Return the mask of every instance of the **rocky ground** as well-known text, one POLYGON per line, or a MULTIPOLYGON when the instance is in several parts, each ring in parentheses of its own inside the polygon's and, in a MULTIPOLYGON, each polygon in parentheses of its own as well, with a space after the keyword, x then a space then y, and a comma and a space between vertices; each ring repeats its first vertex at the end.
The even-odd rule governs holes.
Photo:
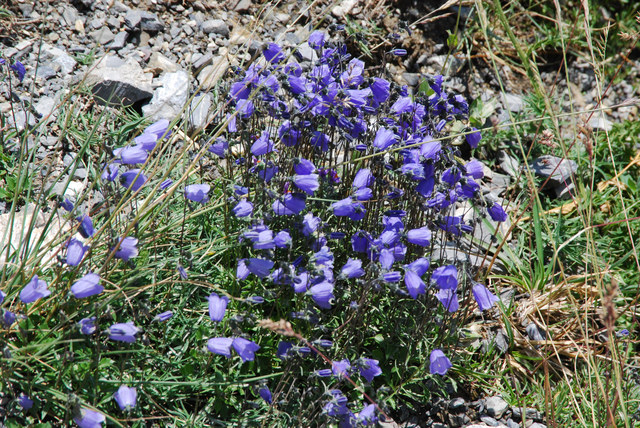
MULTIPOLYGON (((93 98, 78 98, 84 101, 113 105, 131 105, 152 120, 177 117, 191 98, 187 113, 190 129, 205 128, 215 105, 211 91, 230 66, 248 64, 266 42, 275 41, 286 47, 296 47, 304 58, 313 54, 304 41, 315 25, 325 28, 333 24, 345 24, 368 39, 375 65, 389 44, 384 44, 388 33, 400 34, 394 47, 407 48, 408 56, 384 64, 389 74, 399 83, 415 87, 424 75, 445 73, 449 87, 471 98, 497 101, 487 120, 487 125, 499 125, 509 121, 509 113, 521 113, 525 107, 523 96, 530 90, 519 72, 504 64, 500 70, 501 78, 507 85, 504 97, 488 60, 480 54, 472 61, 462 55, 447 56, 446 29, 454 26, 457 9, 437 9, 437 2, 414 0, 382 1, 366 0, 320 1, 286 0, 271 8, 270 3, 248 0, 228 0, 224 2, 209 0, 183 1, 175 0, 85 0, 49 2, 9 1, 9 10, 15 14, 1 22, 7 29, 0 31, 0 56, 10 62, 21 61, 27 70, 24 81, 15 87, 0 83, 0 113, 7 128, 25 129, 46 120, 48 131, 30 139, 29 147, 37 147, 36 159, 60 170, 72 162, 77 154, 77 147, 64 143, 55 119, 71 88, 83 83, 93 87, 93 98), (442 16, 424 23, 414 24, 426 16, 442 16)), ((522 427, 524 410, 527 428, 544 428, 544 416, 539 410, 510 408, 501 397, 488 396, 473 401, 460 397, 447 401, 436 401, 422 414, 409 413, 396 415, 402 426, 460 427, 499 426, 522 427)), ((569 82, 552 67, 542 72, 543 84, 557 88, 559 102, 565 110, 594 108, 599 98, 591 65, 577 57, 568 66, 569 82)), ((533 161, 532 168, 541 176, 552 176, 550 187, 557 197, 568 197, 567 179, 578 167, 571 161, 550 157, 533 161)), ((497 167, 488 172, 484 190, 499 199, 519 172, 519 162, 504 152, 497 167)), ((634 85, 640 72, 640 64, 633 62, 626 80, 615 86, 603 101, 604 107, 620 104, 636 95, 634 85)), ((631 105, 607 111, 606 119, 596 115, 584 124, 594 129, 610 129, 612 123, 638 117, 637 107, 631 105)), ((73 172, 75 187, 82 187, 87 178, 87 169, 80 167, 73 172)), ((539 339, 542 334, 534 324, 525 326, 530 339, 539 339)), ((460 11, 463 18, 473 12, 465 7, 460 11)), ((7 208, 0 202, 0 214, 7 208)))

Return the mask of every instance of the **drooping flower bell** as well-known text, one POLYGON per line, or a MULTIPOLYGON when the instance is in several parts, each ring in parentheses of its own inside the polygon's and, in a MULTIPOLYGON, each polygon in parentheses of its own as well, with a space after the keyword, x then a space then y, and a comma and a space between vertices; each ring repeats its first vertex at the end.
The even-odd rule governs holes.
POLYGON ((94 273, 88 273, 77 281, 71 286, 71 291, 75 298, 84 298, 99 294, 104 290, 104 287, 99 283, 100 279, 99 275, 94 273))
POLYGON ((121 385, 114 395, 114 399, 122 411, 128 411, 132 409, 136 406, 137 392, 134 387, 129 387, 125 385, 121 385))
POLYGON ((217 293, 211 293, 208 298, 209 315, 212 321, 216 322, 220 322, 224 317, 229 300, 230 299, 226 296, 219 297, 217 293))
POLYGON ((41 298, 48 297, 51 293, 47 286, 47 284, 44 280, 40 280, 37 275, 34 275, 30 282, 21 290, 20 295, 20 300, 24 303, 31 303, 36 301, 41 298))

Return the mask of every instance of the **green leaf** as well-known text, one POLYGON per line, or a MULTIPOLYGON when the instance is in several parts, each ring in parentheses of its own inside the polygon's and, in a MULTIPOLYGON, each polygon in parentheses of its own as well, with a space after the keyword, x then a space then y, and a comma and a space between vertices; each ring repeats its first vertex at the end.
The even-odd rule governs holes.
POLYGON ((447 44, 450 49, 455 49, 458 45, 458 41, 457 34, 449 32, 451 31, 449 30, 447 30, 448 35, 449 34, 447 38, 447 44))
POLYGON ((418 92, 423 94, 428 97, 432 95, 436 92, 430 87, 428 80, 424 79, 420 84, 418 90, 418 92))
POLYGON ((470 106, 469 119, 472 125, 476 127, 482 127, 487 119, 493 114, 494 114, 497 108, 498 100, 494 97, 489 100, 485 103, 479 98, 474 99, 470 106))

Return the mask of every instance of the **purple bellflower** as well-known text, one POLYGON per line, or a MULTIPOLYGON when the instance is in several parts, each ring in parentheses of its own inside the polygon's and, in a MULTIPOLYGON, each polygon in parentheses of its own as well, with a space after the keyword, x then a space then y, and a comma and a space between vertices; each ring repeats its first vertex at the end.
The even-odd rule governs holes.
POLYGON ((417 273, 411 270, 407 270, 405 273, 405 279, 404 277, 405 284, 410 296, 414 299, 417 299, 418 295, 426 293, 426 286, 425 284, 417 273))
POLYGON ((483 166, 481 162, 475 159, 470 160, 465 166, 466 171, 467 175, 475 179, 482 179, 484 176, 483 166))
POLYGON ((273 141, 269 137, 269 131, 263 131, 261 135, 253 144, 251 148, 251 153, 255 156, 260 156, 266 154, 274 150, 273 141))
POLYGON ((307 174, 303 175, 294 175, 293 180, 294 184, 301 190, 305 192, 310 195, 314 194, 316 190, 318 190, 320 186, 318 181, 319 175, 317 174, 307 174))
POLYGON ((362 268, 362 260, 349 258, 343 267, 341 271, 342 276, 346 278, 358 278, 364 276, 365 272, 362 268))
POLYGON ((267 404, 271 404, 272 402, 272 394, 268 387, 266 385, 261 387, 260 387, 258 392, 260 396, 267 404))
POLYGON ((499 301, 499 298, 492 293, 483 285, 479 283, 475 283, 472 288, 472 292, 475 299, 478 305, 480 310, 483 311, 491 308, 495 303, 499 301))
POLYGON ((339 378, 347 376, 351 370, 351 366, 349 361, 346 359, 344 359, 340 361, 333 361, 332 364, 332 369, 331 369, 334 376, 339 377, 339 378))
POLYGON ((498 222, 502 222, 506 221, 508 217, 506 213, 501 205, 497 203, 495 203, 490 207, 488 208, 488 212, 490 216, 494 221, 498 222))
POLYGON ((76 424, 81 428, 101 428, 106 419, 104 415, 100 413, 83 407, 79 409, 78 413, 73 419, 76 424))
POLYGON ((377 424, 378 419, 375 413, 376 411, 376 406, 373 404, 367 404, 358 414, 357 419, 357 423, 366 426, 373 426, 377 424))
POLYGON ((21 290, 20 295, 20 300, 24 303, 31 303, 36 301, 42 298, 47 297, 52 293, 47 287, 47 283, 43 280, 38 279, 38 275, 34 275, 30 282, 21 290))
POLYGON ((246 266, 249 271, 260 278, 264 278, 268 276, 271 269, 274 265, 274 262, 267 259, 251 258, 246 261, 246 266))
POLYGON ((81 262, 85 254, 89 250, 89 246, 85 246, 82 242, 76 239, 71 238, 67 245, 67 250, 66 263, 71 266, 78 266, 81 262))
POLYGON ((139 146, 128 146, 118 150, 118 154, 123 164, 128 165, 140 164, 145 162, 148 156, 147 152, 143 148, 139 146))
POLYGON ((217 337, 216 338, 212 338, 208 340, 207 345, 208 350, 213 353, 224 356, 228 358, 232 355, 230 349, 232 344, 234 340, 233 338, 217 337))
POLYGON ((440 349, 436 349, 431 352, 430 357, 430 374, 438 374, 444 376, 447 372, 452 366, 450 361, 440 349))
POLYGON ((363 187, 369 187, 373 182, 374 178, 369 168, 361 169, 357 172, 352 184, 355 188, 359 189, 363 187))
POLYGON ((126 262, 133 258, 137 257, 139 252, 138 248, 136 246, 138 243, 138 239, 131 237, 126 237, 121 239, 118 249, 115 253, 115 257, 122 260, 126 262))
POLYGON ((167 321, 168 320, 172 317, 173 317, 173 312, 171 311, 166 311, 159 314, 154 317, 154 321, 163 322, 167 321))
POLYGON ((90 217, 86 215, 84 215, 76 219, 81 222, 78 229, 78 231, 83 238, 87 239, 91 237, 95 234, 95 230, 93 226, 93 223, 90 217))
POLYGON ((377 148, 381 151, 385 150, 389 147, 394 144, 397 138, 393 131, 389 130, 384 127, 380 127, 377 132, 373 144, 373 146, 377 148))
POLYGON ((119 167, 117 163, 112 163, 105 166, 101 175, 101 179, 105 181, 114 182, 117 177, 119 173, 119 167))
POLYGON ((321 50, 325 43, 325 35, 322 31, 317 30, 315 31, 309 35, 308 39, 308 43, 311 48, 317 50, 321 50))
POLYGON ((210 190, 210 185, 206 184, 193 184, 185 186, 185 198, 191 201, 196 203, 200 203, 204 204, 209 201, 208 193, 210 190))
POLYGON ((104 287, 99 284, 100 278, 98 274, 92 273, 88 273, 73 284, 70 289, 75 298, 84 298, 99 294, 104 290, 104 287))
POLYGON ((467 134, 465 138, 466 138, 467 143, 469 144, 471 148, 476 148, 478 145, 481 139, 481 133, 475 127, 471 129, 472 133, 467 134))
POLYGON ((333 292, 334 286, 332 283, 325 280, 324 281, 312 286, 308 291, 314 301, 315 301, 317 305, 324 309, 331 309, 331 303, 334 298, 333 292))
POLYGON ((73 202, 67 198, 63 198, 65 199, 61 202, 60 203, 60 207, 62 207, 65 211, 70 212, 73 210, 74 206, 73 202))
POLYGON ((431 279, 437 284, 440 289, 450 289, 455 290, 458 284, 457 275, 458 275, 457 268, 453 265, 445 265, 447 266, 442 266, 435 269, 432 275, 431 279))
POLYGON ((17 401, 20 406, 24 410, 30 410, 34 403, 27 395, 21 394, 22 395, 18 396, 17 401))
POLYGON ((418 246, 426 247, 430 245, 431 232, 425 225, 424 227, 416 229, 409 230, 407 234, 407 241, 413 244, 420 245, 418 246))
POLYGON ((238 217, 245 217, 251 215, 253 211, 253 204, 243 199, 234 207, 232 211, 233 211, 237 218, 238 217))
POLYGON ((114 395, 114 399, 122 411, 128 411, 134 408, 136 404, 137 392, 134 387, 129 387, 125 385, 121 385, 114 395))
POLYGON ((26 74, 26 70, 24 66, 20 61, 17 61, 12 65, 10 67, 15 73, 18 78, 19 81, 22 82, 26 74))
POLYGON ((372 382, 375 376, 382 374, 382 370, 379 366, 379 361, 374 359, 365 358, 361 358, 358 362, 358 368, 361 376, 363 377, 370 383, 372 382))
POLYGON ((81 333, 85 335, 89 335, 93 334, 96 330, 97 329, 95 324, 96 318, 97 317, 90 317, 88 318, 84 318, 79 321, 78 324, 81 333))
POLYGON ((224 317, 229 300, 230 299, 226 296, 219 297, 217 293, 211 293, 208 298, 209 314, 212 321, 216 322, 220 322, 224 317))
POLYGON ((249 340, 242 338, 238 337, 233 339, 232 345, 235 350, 241 358, 243 362, 249 361, 253 361, 255 357, 255 352, 260 349, 260 346, 249 340))
POLYGON ((126 323, 117 323, 113 325, 109 328, 109 339, 116 341, 120 341, 128 343, 133 343, 136 339, 136 334, 141 330, 132 323, 134 322, 128 322, 126 323))
POLYGON ((128 189, 130 188, 134 192, 138 191, 147 181, 147 177, 143 174, 142 174, 140 169, 132 169, 121 174, 121 183, 124 187, 128 189))
POLYGON ((436 294, 437 298, 448 311, 453 313, 459 309, 459 303, 456 291, 453 289, 440 289, 436 294))

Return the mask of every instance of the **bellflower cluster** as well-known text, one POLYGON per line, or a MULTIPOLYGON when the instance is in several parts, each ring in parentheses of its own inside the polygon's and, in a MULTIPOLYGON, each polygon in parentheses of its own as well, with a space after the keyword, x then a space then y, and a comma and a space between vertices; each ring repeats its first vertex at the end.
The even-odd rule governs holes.
MULTIPOLYGON (((326 33, 317 30, 309 36, 308 43, 316 59, 310 62, 295 51, 288 51, 271 42, 264 50, 262 59, 251 64, 245 71, 236 70, 237 80, 230 84, 224 132, 212 142, 209 151, 219 158, 237 157, 233 163, 242 184, 229 191, 230 210, 243 228, 239 239, 245 249, 237 264, 236 275, 241 282, 254 276, 272 290, 312 304, 326 311, 349 302, 341 300, 347 289, 360 289, 366 284, 373 284, 378 292, 392 292, 409 298, 439 300, 446 312, 456 312, 460 305, 459 294, 470 289, 460 286, 462 265, 447 263, 446 259, 431 263, 431 252, 448 242, 459 242, 473 230, 475 222, 455 212, 465 202, 487 213, 495 221, 505 221, 508 215, 499 204, 484 201, 478 181, 483 178, 482 164, 478 160, 463 161, 460 150, 446 134, 452 124, 466 121, 469 107, 464 97, 447 91, 443 76, 427 77, 428 90, 410 95, 407 87, 399 87, 384 76, 368 74, 364 62, 349 55, 344 44, 331 41, 326 33), (347 253, 342 250, 345 241, 350 243, 347 253)), ((355 366, 369 383, 381 372, 376 360, 362 359, 355 366)), ((209 340, 209 351, 227 356, 236 339, 222 337, 209 340)), ((494 304, 496 298, 480 283, 472 289, 481 310, 494 304)), ((353 370, 347 360, 334 362, 332 369, 318 370, 317 375, 343 376, 353 370)), ((446 374, 448 360, 440 350, 434 350, 431 363, 433 373, 446 374)), ((482 138, 477 128, 467 128, 464 141, 474 149, 482 138)), ((210 302, 218 313, 210 312, 212 320, 220 320, 224 313, 223 303, 217 295, 210 302)), ((326 413, 343 414, 337 399, 326 413)), ((302 311, 294 313, 294 318, 307 318, 302 311)), ((397 49, 390 53, 401 56, 407 52, 397 49)))

